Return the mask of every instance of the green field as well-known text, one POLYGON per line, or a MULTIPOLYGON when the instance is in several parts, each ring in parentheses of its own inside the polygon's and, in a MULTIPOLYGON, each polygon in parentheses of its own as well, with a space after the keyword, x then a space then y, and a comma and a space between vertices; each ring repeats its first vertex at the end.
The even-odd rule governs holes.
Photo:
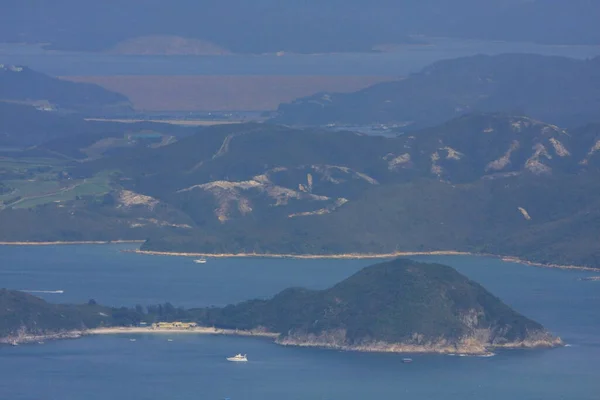
POLYGON ((75 200, 78 196, 99 195, 110 192, 110 172, 101 172, 94 176, 83 180, 73 180, 61 174, 68 171, 68 167, 64 161, 54 159, 32 158, 0 158, 0 180, 6 189, 10 190, 0 196, 0 203, 7 207, 16 208, 30 208, 45 204, 75 200))
POLYGON ((9 205, 14 208, 32 208, 41 205, 51 203, 56 203, 74 200, 79 196, 100 195, 107 193, 111 190, 109 175, 99 174, 91 178, 80 181, 73 182, 69 185, 49 193, 41 194, 22 199, 9 205))

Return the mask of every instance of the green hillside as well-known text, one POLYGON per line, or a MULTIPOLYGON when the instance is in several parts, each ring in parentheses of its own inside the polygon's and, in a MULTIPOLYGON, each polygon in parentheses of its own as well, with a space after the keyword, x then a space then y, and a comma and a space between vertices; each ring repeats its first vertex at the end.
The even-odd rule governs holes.
MULTIPOLYGON (((207 128, 173 143, 159 146, 134 146, 87 160, 52 166, 11 167, 0 196, 0 241, 23 241, 145 239, 144 250, 216 253, 324 254, 385 253, 403 251, 459 250, 514 256, 547 263, 599 266, 599 253, 593 238, 600 234, 596 222, 600 201, 597 175, 600 156, 597 124, 568 130, 527 117, 493 113, 467 115, 432 128, 392 138, 376 137, 347 132, 330 132, 319 129, 300 129, 264 124, 243 124, 207 128), (32 194, 33 186, 46 189, 32 194)), ((89 151, 90 142, 77 141, 66 147, 78 152, 78 142, 89 151)), ((51 146, 56 153, 69 141, 55 141, 51 146)))
POLYGON ((541 325, 517 313, 479 285, 447 266, 436 264, 426 264, 400 259, 370 266, 327 290, 313 291, 298 288, 285 290, 269 300, 255 300, 219 309, 208 309, 202 323, 232 329, 261 329, 281 333, 280 342, 284 344, 307 345, 354 349, 387 351, 404 348, 417 351, 480 352, 495 346, 557 345, 561 340, 552 337, 541 325))

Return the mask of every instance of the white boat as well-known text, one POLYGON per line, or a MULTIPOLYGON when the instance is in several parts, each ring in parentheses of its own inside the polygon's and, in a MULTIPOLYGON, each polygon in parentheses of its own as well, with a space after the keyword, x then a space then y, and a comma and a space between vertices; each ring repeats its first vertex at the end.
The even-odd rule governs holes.
POLYGON ((203 264, 207 262, 208 261, 204 258, 199 258, 201 259, 196 259, 195 258, 194 263, 203 264))
POLYGON ((228 361, 237 362, 246 362, 248 361, 246 355, 238 354, 230 358, 229 356, 227 359, 228 361))

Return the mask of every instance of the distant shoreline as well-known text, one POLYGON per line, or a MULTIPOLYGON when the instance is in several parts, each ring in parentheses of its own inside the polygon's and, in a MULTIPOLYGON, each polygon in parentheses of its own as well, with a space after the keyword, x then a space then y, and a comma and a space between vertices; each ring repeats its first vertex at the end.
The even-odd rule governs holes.
POLYGON ((334 254, 281 254, 259 253, 199 253, 177 252, 169 252, 145 250, 125 250, 125 252, 131 252, 139 254, 165 256, 192 257, 229 258, 276 258, 299 259, 384 259, 400 257, 421 256, 466 256, 489 257, 500 259, 503 261, 523 264, 536 267, 551 268, 569 270, 577 270, 597 272, 599 269, 590 267, 573 265, 563 265, 559 264, 534 262, 511 256, 504 256, 492 254, 468 252, 449 250, 422 252, 413 251, 386 253, 356 253, 334 254))
MULTIPOLYGON (((574 265, 566 265, 550 263, 542 263, 523 259, 518 257, 450 250, 430 251, 426 252, 412 251, 385 253, 353 253, 331 254, 293 254, 253 253, 212 253, 178 252, 157 251, 136 249, 134 250, 122 250, 124 252, 148 255, 182 257, 236 258, 271 258, 294 259, 384 259, 400 257, 421 256, 465 256, 488 257, 499 259, 506 262, 513 262, 536 267, 569 270, 574 270, 598 272, 600 269, 590 267, 574 265)), ((145 240, 108 240, 106 241, 46 241, 42 242, 28 241, 17 241, 13 242, 1 241, 0 246, 39 246, 62 245, 73 245, 92 244, 97 245, 120 244, 140 244, 145 242, 145 240)))
POLYGON ((93 244, 98 244, 102 245, 111 244, 122 244, 131 243, 129 244, 144 243, 146 240, 109 240, 107 241, 45 241, 41 242, 29 241, 22 241, 10 242, 4 241, 0 242, 0 246, 38 246, 61 245, 70 245, 93 244))

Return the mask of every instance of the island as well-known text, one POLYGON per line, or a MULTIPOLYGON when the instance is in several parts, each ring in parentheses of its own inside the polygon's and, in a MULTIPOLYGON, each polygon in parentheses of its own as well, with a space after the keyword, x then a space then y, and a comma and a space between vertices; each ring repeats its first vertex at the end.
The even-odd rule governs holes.
POLYGON ((161 332, 167 331, 247 335, 273 337, 278 345, 309 346, 357 351, 409 353, 455 353, 476 355, 489 353, 497 348, 528 348, 561 346, 561 339, 551 334, 540 324, 516 312, 480 285, 446 265, 421 263, 407 259, 397 259, 370 266, 328 289, 318 291, 299 288, 288 288, 268 300, 258 299, 220 308, 177 309, 169 304, 135 309, 102 307, 92 302, 81 306, 50 305, 32 296, 3 290, 0 294, 0 315, 3 325, 0 332, 3 342, 68 332, 72 334, 161 332), (3 318, 11 301, 13 308, 18 304, 24 314, 13 313, 12 318, 3 318))

